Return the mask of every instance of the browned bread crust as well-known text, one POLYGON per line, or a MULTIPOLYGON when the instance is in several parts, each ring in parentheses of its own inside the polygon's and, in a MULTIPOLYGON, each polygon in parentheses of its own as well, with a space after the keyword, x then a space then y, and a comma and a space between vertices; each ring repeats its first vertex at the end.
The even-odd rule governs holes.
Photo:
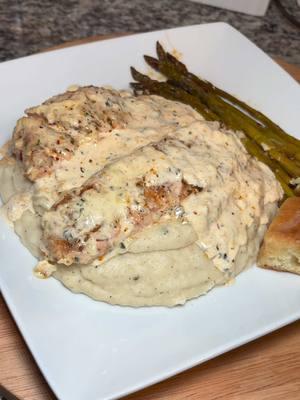
POLYGON ((293 197, 286 200, 281 207, 277 215, 271 224, 264 238, 264 241, 259 254, 258 261, 258 265, 261 267, 281 271, 285 271, 300 274, 300 197, 293 197))

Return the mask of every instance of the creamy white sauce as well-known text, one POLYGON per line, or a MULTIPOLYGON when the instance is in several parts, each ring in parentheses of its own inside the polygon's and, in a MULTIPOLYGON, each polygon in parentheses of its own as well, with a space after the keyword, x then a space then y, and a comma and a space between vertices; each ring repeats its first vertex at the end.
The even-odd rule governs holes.
MULTIPOLYGON (((127 119, 126 126, 103 133, 100 141, 83 138, 71 158, 60 161, 49 175, 42 176, 32 184, 24 177, 21 165, 9 157, 0 163, 0 194, 6 206, 7 213, 23 243, 41 260, 38 271, 43 277, 52 274, 73 291, 85 293, 93 298, 115 304, 123 304, 135 306, 183 304, 186 300, 203 294, 215 286, 229 281, 254 261, 265 230, 277 209, 277 203, 283 192, 269 168, 249 156, 235 133, 218 129, 218 124, 205 122, 202 117, 187 106, 152 96, 135 99, 128 93, 121 91, 122 105, 127 119), (87 240, 85 251, 89 256, 89 265, 54 266, 42 260, 42 251, 47 253, 43 237, 48 232, 62 238, 67 227, 72 226, 72 232, 77 238, 100 224, 104 240, 110 235, 109 227, 116 218, 124 230, 119 243, 105 256, 98 258, 96 241, 87 240), (202 189, 199 193, 192 194, 183 199, 180 211, 165 214, 153 224, 137 231, 128 218, 128 207, 138 203, 140 193, 136 183, 142 177, 146 186, 159 186, 167 182, 176 185, 183 180, 202 189), (88 191, 71 201, 72 215, 63 206, 54 211, 51 207, 64 191, 80 187, 88 181, 99 185, 102 189, 88 191), (78 199, 83 201, 77 207, 78 199), (78 216, 73 216, 80 209, 78 216)), ((48 106, 42 105, 37 112, 45 114, 50 122, 60 119, 72 125, 71 113, 64 114, 66 101, 48 106)), ((97 98, 98 103, 105 102, 105 98, 97 98)), ((68 260, 60 259, 61 263, 69 264, 68 260)))

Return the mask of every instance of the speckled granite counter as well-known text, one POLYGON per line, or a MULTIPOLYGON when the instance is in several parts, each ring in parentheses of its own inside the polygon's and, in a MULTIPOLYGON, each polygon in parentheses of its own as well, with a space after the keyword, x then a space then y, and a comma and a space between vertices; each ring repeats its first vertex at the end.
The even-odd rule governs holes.
MULTIPOLYGON (((104 0, 100 1, 90 0, 63 0, 59 1, 47 0, 0 0, 0 61, 7 60, 34 53, 46 48, 67 41, 87 37, 92 35, 107 34, 115 32, 139 32, 216 21, 228 22, 242 32, 272 56, 278 56, 291 63, 300 65, 300 30, 289 23, 281 14, 275 4, 272 3, 265 17, 256 17, 215 8, 186 0, 104 0)), ((300 8, 291 0, 285 0, 293 13, 300 21, 300 8)))

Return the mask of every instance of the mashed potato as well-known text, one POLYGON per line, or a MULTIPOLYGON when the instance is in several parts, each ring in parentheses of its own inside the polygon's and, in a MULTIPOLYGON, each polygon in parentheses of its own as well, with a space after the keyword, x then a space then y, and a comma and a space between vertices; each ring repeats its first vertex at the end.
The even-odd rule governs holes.
POLYGON ((248 155, 236 134, 220 128, 218 124, 207 122, 188 106, 153 96, 134 97, 128 92, 120 92, 88 86, 56 97, 29 111, 17 124, 11 148, 0 164, 0 191, 7 215, 24 244, 41 261, 36 270, 44 277, 52 275, 73 291, 113 304, 137 306, 154 305, 172 306, 206 293, 213 287, 227 282, 255 261, 266 227, 275 214, 282 191, 270 169, 248 155))

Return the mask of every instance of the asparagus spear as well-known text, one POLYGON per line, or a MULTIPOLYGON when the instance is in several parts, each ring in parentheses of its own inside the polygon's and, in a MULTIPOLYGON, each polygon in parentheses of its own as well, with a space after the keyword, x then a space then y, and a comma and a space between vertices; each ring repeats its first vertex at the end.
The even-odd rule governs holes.
MULTIPOLYGON (((227 118, 227 124, 231 121, 231 129, 241 129, 241 125, 245 133, 262 145, 272 151, 272 157, 279 161, 286 170, 291 172, 291 163, 284 153, 300 161, 300 152, 295 151, 295 145, 293 144, 284 142, 282 136, 280 137, 268 127, 263 127, 263 124, 260 125, 255 121, 242 112, 211 92, 212 85, 201 80, 194 75, 189 73, 184 64, 183 64, 170 54, 165 52, 160 44, 157 42, 157 52, 159 60, 154 59, 153 57, 145 56, 146 62, 155 69, 163 73, 174 82, 190 93, 201 98, 201 100, 214 110, 218 114, 218 109, 225 107, 228 113, 234 110, 235 118, 240 120, 237 125, 226 113, 221 117, 227 118)), ((299 169, 295 165, 292 176, 298 175, 299 169)), ((270 124, 274 124, 264 116, 264 120, 270 121, 270 124)), ((229 94, 230 100, 235 98, 229 94)), ((297 139, 293 138, 299 144, 300 143, 297 139)), ((248 106, 248 111, 251 109, 248 106)))
POLYGON ((145 56, 146 62, 152 67, 162 73, 168 78, 168 82, 158 82, 132 69, 133 77, 139 82, 132 84, 136 89, 159 95, 174 100, 180 101, 190 105, 203 115, 205 119, 224 122, 228 128, 235 130, 242 130, 247 136, 242 140, 249 153, 256 157, 270 167, 280 182, 287 196, 295 195, 293 189, 289 186, 291 179, 300 176, 300 141, 287 134, 265 116, 239 100, 215 87, 210 83, 202 80, 189 72, 184 64, 168 53, 157 43, 158 60, 152 57, 145 56), (250 115, 247 115, 228 102, 229 101, 242 108, 250 115))
POLYGON ((271 160, 257 144, 248 138, 243 138, 242 141, 249 154, 256 158, 260 161, 269 166, 269 167, 273 172, 277 179, 280 183, 287 197, 291 197, 296 196, 294 192, 289 186, 289 182, 291 178, 280 166, 276 161, 271 160))
MULTIPOLYGON (((256 110, 247 104, 215 86, 209 82, 201 79, 195 75, 189 72, 185 65, 169 53, 165 51, 158 41, 156 47, 159 59, 163 62, 167 62, 171 63, 178 72, 187 76, 204 89, 208 91, 212 91, 227 100, 243 109, 248 113, 255 119, 259 121, 264 125, 270 128, 279 136, 283 139, 286 144, 287 141, 299 147, 300 147, 300 141, 296 138, 288 134, 272 121, 262 113, 260 111, 256 110)), ((151 57, 147 56, 145 57, 146 61, 153 61, 152 67, 155 69, 159 69, 159 63, 153 62, 155 59, 151 57)))
MULTIPOLYGON (((137 71, 133 68, 131 68, 132 76, 139 83, 132 83, 133 87, 138 90, 142 90, 148 93, 160 95, 168 99, 177 100, 190 105, 203 115, 203 110, 208 111, 204 104, 199 101, 199 99, 189 94, 177 87, 171 86, 166 82, 160 82, 153 80, 137 71)), ((293 191, 289 186, 289 182, 291 178, 277 162, 267 157, 267 155, 259 145, 248 137, 242 138, 242 140, 248 152, 270 167, 281 184, 287 196, 295 195, 293 191)), ((232 114, 220 109, 216 109, 217 112, 212 111, 208 112, 206 118, 207 120, 222 121, 229 127, 235 130, 240 130, 241 125, 232 114)))
MULTIPOLYGON (((287 172, 291 173, 293 177, 299 176, 300 170, 295 166, 291 169, 291 162, 282 152, 276 149, 275 140, 274 141, 264 134, 263 128, 256 123, 256 122, 239 110, 209 92, 205 92, 202 88, 196 87, 190 79, 184 77, 181 79, 179 74, 166 66, 165 68, 161 68, 160 72, 164 72, 166 76, 175 80, 175 84, 178 84, 177 90, 181 92, 181 88, 187 91, 188 90, 191 95, 198 98, 212 110, 214 114, 218 116, 217 120, 222 120, 230 128, 234 130, 242 130, 252 139, 262 146, 268 147, 268 151, 272 151, 272 157, 278 161, 287 172)), ((284 149, 290 154, 294 152, 294 146, 287 144, 284 149)), ((174 85, 172 80, 170 83, 174 85)), ((178 94, 179 98, 180 100, 180 94, 178 94)))
POLYGON ((157 94, 168 99, 173 100, 177 100, 189 105, 190 105, 200 113, 202 114, 205 119, 210 120, 218 120, 218 117, 204 104, 198 99, 183 90, 178 88, 174 88, 166 83, 162 82, 155 81, 137 71, 135 68, 131 67, 131 71, 132 77, 137 81, 141 83, 144 88, 149 90, 153 94, 157 94))
POLYGON ((228 110, 233 110, 247 125, 245 129, 250 129, 249 134, 253 137, 254 133, 258 142, 263 143, 269 147, 270 149, 278 147, 284 147, 284 152, 294 157, 300 161, 300 151, 295 153, 295 144, 287 143, 269 128, 259 124, 250 117, 218 96, 213 92, 202 85, 197 84, 193 78, 192 80, 192 74, 189 74, 183 64, 178 61, 172 56, 165 52, 158 43, 157 49, 159 60, 153 58, 145 55, 145 60, 149 65, 162 73, 171 80, 172 84, 175 83, 191 94, 200 98, 202 102, 206 103, 210 107, 214 108, 217 103, 217 107, 222 107, 228 110), (168 56, 175 60, 172 63, 168 61, 168 56))
MULTIPOLYGON (((225 123, 228 127, 234 130, 242 130, 248 137, 261 146, 266 148, 265 145, 269 143, 258 130, 247 121, 243 117, 240 112, 236 113, 234 110, 230 109, 222 108, 222 104, 217 106, 213 105, 212 108, 219 116, 225 123)), ((276 160, 292 177, 296 177, 300 176, 300 168, 292 161, 281 151, 273 147, 267 149, 265 152, 270 154, 270 157, 276 160)))

